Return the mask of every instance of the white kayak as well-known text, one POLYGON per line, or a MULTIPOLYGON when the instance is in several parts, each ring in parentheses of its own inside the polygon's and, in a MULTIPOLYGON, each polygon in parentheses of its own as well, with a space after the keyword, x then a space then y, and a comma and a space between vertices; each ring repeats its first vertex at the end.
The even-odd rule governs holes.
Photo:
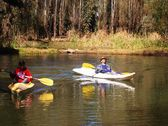
POLYGON ((99 78, 108 79, 124 80, 128 80, 132 79, 135 74, 135 72, 129 73, 119 73, 115 72, 111 73, 97 73, 96 75, 95 70, 96 69, 88 68, 80 67, 82 68, 74 68, 72 71, 76 72, 75 73, 91 77, 99 78))

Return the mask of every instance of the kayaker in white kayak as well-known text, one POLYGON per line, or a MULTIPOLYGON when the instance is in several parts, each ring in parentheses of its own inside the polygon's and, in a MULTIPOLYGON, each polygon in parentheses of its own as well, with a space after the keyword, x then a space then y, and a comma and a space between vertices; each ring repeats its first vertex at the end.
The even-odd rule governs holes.
POLYGON ((107 63, 107 58, 106 57, 102 57, 100 60, 101 64, 96 67, 96 73, 111 73, 112 72, 111 68, 107 63))

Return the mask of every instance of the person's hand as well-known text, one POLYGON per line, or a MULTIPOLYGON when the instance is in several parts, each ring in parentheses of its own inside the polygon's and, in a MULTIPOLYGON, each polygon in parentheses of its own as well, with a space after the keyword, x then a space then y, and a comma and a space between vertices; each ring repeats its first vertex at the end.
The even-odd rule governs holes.
POLYGON ((17 76, 21 79, 25 79, 25 77, 26 76, 22 75, 17 76))

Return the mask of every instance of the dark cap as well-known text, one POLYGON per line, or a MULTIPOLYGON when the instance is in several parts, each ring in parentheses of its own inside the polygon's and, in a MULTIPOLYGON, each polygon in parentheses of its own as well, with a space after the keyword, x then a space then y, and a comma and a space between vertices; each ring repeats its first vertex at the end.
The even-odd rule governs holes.
POLYGON ((26 64, 24 60, 20 60, 22 61, 19 61, 18 65, 21 66, 25 66, 26 64))
POLYGON ((107 60, 107 58, 105 57, 101 57, 100 60, 101 62, 103 59, 107 60))

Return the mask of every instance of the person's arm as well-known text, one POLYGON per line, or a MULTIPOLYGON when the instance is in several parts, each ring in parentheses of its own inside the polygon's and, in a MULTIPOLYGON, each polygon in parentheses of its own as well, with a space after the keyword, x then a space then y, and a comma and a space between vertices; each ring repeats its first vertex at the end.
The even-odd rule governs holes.
POLYGON ((106 69, 107 67, 106 72, 112 72, 111 68, 108 64, 107 66, 106 69))
POLYGON ((99 64, 96 68, 95 74, 96 73, 100 73, 102 70, 102 66, 100 65, 99 64))
POLYGON ((23 83, 27 83, 32 81, 32 76, 31 72, 27 69, 25 73, 25 77, 23 81, 23 83))
POLYGON ((111 67, 110 66, 106 64, 107 65, 104 65, 101 71, 101 73, 104 73, 111 72, 111 67))

